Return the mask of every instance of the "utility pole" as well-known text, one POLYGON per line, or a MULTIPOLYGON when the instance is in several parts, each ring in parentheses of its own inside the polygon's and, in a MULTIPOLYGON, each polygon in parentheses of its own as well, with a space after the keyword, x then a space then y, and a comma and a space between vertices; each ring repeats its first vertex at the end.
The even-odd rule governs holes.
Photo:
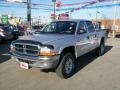
POLYGON ((55 5, 55 1, 54 3, 54 19, 55 21, 56 14, 56 10, 55 9, 56 9, 55 5))
POLYGON ((27 0, 27 21, 30 28, 31 26, 31 0, 27 0))
POLYGON ((54 5, 53 4, 54 14, 54 19, 55 21, 56 12, 56 8, 55 3, 56 5, 56 0, 52 0, 52 1, 54 5))

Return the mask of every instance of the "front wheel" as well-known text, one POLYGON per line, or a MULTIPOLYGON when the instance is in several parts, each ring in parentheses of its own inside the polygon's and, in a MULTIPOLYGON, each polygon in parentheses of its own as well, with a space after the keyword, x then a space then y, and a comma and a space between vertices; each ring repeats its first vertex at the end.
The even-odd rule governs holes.
POLYGON ((72 54, 71 53, 67 53, 63 55, 61 59, 61 61, 59 65, 56 70, 57 75, 62 78, 68 78, 73 75, 74 71, 74 60, 75 60, 72 54))
POLYGON ((2 43, 2 38, 0 36, 0 43, 2 43))

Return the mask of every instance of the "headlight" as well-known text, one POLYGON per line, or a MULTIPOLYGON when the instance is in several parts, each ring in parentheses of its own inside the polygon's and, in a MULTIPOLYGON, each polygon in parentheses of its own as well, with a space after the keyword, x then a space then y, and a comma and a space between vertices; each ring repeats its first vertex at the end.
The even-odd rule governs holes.
POLYGON ((4 30, 0 28, 0 31, 3 32, 4 30))
POLYGON ((14 29, 14 31, 19 31, 16 29, 14 29))
POLYGON ((39 54, 41 56, 55 56, 56 54, 56 52, 52 49, 48 47, 44 46, 46 47, 42 47, 39 54))
POLYGON ((10 47, 10 51, 16 51, 15 47, 11 44, 10 47))
POLYGON ((5 36, 3 32, 0 32, 0 34, 2 37, 6 37, 5 36))

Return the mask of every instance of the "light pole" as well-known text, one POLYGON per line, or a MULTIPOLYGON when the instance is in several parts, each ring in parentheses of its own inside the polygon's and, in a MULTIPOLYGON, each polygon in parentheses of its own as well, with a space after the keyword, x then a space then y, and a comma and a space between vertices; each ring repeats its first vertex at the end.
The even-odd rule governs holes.
POLYGON ((30 28, 31 26, 31 0, 27 0, 27 21, 30 28))
POLYGON ((98 15, 97 12, 98 14, 98 9, 97 5, 99 1, 100 0, 97 0, 96 5, 96 23, 98 19, 98 15))

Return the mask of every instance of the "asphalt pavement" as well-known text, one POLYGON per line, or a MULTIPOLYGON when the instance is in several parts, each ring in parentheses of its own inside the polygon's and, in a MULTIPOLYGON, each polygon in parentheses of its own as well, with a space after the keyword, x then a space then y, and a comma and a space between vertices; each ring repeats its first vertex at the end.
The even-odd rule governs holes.
POLYGON ((2 44, 0 44, 0 90, 120 90, 120 40, 119 38, 113 39, 114 38, 109 38, 107 41, 106 46, 105 53, 104 55, 100 57, 97 57, 93 54, 95 53, 89 53, 83 56, 79 57, 76 63, 76 70, 74 75, 70 78, 66 79, 62 79, 58 77, 55 73, 51 71, 49 72, 44 72, 42 71, 38 68, 32 68, 28 70, 22 69, 20 68, 18 63, 15 62, 15 58, 11 57, 8 53, 9 53, 9 50, 10 42, 2 44))

